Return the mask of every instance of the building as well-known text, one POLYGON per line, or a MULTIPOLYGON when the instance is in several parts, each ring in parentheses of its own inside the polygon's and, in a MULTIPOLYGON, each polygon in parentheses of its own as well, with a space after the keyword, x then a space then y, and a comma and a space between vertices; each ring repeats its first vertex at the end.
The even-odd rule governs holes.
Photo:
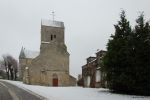
POLYGON ((88 57, 87 59, 87 63, 83 66, 82 67, 82 79, 78 81, 80 82, 81 80, 81 84, 83 80, 83 87, 90 87, 95 88, 102 87, 106 87, 105 74, 103 71, 101 65, 102 67, 102 58, 105 54, 107 52, 102 50, 97 52, 95 57, 93 56, 88 57))
POLYGON ((35 52, 27 50, 24 48, 22 48, 20 54, 19 58, 20 74, 20 79, 23 80, 24 83, 28 84, 32 84, 50 86, 72 86, 76 85, 76 79, 70 75, 69 74, 69 55, 70 55, 67 50, 67 46, 65 44, 65 32, 64 23, 59 21, 42 20, 41 23, 41 39, 40 52, 35 52))

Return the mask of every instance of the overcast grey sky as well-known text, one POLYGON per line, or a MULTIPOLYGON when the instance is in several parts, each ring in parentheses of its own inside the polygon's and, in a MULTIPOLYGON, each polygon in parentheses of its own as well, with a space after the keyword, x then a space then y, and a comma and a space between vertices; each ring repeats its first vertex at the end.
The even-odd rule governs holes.
POLYGON ((135 24, 135 20, 139 14, 138 11, 144 11, 146 19, 150 19, 150 0, 0 0, 0 55, 8 53, 18 59, 19 54, 22 46, 23 46, 27 49, 39 51, 40 45, 40 26, 42 18, 47 19, 52 19, 51 11, 55 11, 55 19, 59 21, 63 21, 65 25, 65 38, 67 47, 70 54, 70 71, 73 76, 77 77, 77 74, 81 73, 81 66, 86 63, 86 58, 95 53, 97 49, 106 49, 106 44, 109 38, 110 34, 114 34, 114 29, 113 25, 116 24, 119 19, 119 14, 122 7, 126 12, 127 18, 131 21, 132 26, 135 24))

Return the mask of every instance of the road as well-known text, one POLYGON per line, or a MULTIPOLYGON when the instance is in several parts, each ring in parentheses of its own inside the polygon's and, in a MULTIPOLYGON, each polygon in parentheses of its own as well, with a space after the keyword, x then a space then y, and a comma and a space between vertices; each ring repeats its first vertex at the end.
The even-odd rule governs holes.
POLYGON ((35 94, 22 89, 9 83, 2 81, 0 81, 0 100, 47 100, 42 97, 35 94))

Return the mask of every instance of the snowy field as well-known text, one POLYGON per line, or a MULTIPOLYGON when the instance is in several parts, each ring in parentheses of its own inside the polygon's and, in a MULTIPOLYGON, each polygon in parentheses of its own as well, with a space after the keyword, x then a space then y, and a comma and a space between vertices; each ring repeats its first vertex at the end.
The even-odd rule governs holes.
POLYGON ((108 90, 100 88, 101 89, 99 89, 76 87, 48 87, 42 86, 28 85, 24 84, 21 82, 12 81, 4 80, 17 86, 24 89, 27 89, 36 93, 47 98, 49 99, 47 100, 150 100, 150 96, 147 97, 143 96, 124 95, 111 93, 108 90))

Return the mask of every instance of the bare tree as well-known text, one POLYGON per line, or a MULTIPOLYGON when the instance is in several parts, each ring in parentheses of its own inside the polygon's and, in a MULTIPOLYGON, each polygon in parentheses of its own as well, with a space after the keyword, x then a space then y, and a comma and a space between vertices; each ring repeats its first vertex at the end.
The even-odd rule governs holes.
POLYGON ((6 73, 7 74, 7 78, 9 81, 9 75, 10 77, 9 72, 8 65, 7 56, 5 55, 1 56, 3 57, 4 64, 6 73))
POLYGON ((4 62, 3 60, 0 60, 0 74, 1 78, 6 79, 6 73, 5 69, 4 62))
POLYGON ((10 80, 8 79, 12 80, 16 80, 17 76, 18 68, 18 64, 17 60, 10 55, 3 55, 4 62, 5 70, 7 74, 7 79, 10 80))

